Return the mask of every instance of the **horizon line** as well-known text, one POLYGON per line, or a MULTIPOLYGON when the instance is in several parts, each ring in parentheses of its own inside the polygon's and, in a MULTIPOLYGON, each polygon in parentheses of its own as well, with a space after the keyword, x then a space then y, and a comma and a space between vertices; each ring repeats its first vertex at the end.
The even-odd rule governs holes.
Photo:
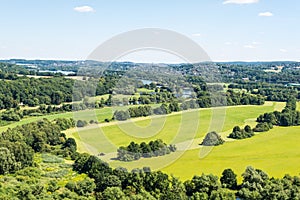
MULTIPOLYGON (((107 62, 111 62, 124 63, 128 62, 132 63, 151 64, 192 64, 194 63, 184 62, 163 62, 165 61, 159 62, 139 61, 123 60, 125 61, 101 61, 85 59, 81 59, 57 58, 0 58, 0 62, 3 61, 23 60, 26 61, 68 61, 79 62, 92 61, 105 63, 107 62)), ((241 62, 245 63, 249 63, 258 62, 256 63, 263 62, 261 63, 268 62, 300 62, 300 60, 277 60, 273 59, 275 60, 213 60, 194 62, 195 63, 203 63, 207 62, 222 63, 227 63, 234 62, 238 63, 241 62)))

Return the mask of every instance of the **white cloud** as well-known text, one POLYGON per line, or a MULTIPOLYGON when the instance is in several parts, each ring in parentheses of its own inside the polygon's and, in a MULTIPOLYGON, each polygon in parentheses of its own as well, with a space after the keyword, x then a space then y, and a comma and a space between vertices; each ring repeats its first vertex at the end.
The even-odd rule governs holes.
POLYGON ((272 17, 273 15, 273 13, 269 12, 262 12, 258 14, 258 16, 263 17, 272 17))
POLYGON ((288 51, 285 49, 280 49, 280 52, 286 53, 288 51))
POLYGON ((231 45, 233 43, 229 42, 225 42, 225 45, 231 45))
POLYGON ((222 3, 224 4, 248 4, 257 3, 260 1, 258 0, 227 0, 222 3))
POLYGON ((244 48, 247 48, 252 49, 257 48, 253 45, 244 45, 244 48))
POLYGON ((94 12, 95 11, 92 7, 88 6, 78 6, 80 7, 75 7, 74 9, 75 11, 83 13, 84 12, 94 12))
POLYGON ((198 37, 202 36, 203 35, 199 33, 195 33, 191 35, 198 37))

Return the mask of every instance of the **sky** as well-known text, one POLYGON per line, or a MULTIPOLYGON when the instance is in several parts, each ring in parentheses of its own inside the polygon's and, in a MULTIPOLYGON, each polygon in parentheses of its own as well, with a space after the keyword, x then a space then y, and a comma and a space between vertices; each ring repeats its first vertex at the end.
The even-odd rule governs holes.
MULTIPOLYGON (((58 0, 0 0, 0 59, 20 58, 27 59, 48 59, 85 60, 95 48, 114 36, 132 30, 144 28, 156 28, 172 30, 188 37, 194 41, 206 51, 212 61, 276 61, 281 60, 300 61, 300 0, 189 0, 185 1, 179 0, 143 0, 58 0)), ((181 62, 181 58, 161 52, 141 51, 119 58, 123 61, 127 60, 137 62, 181 62)))

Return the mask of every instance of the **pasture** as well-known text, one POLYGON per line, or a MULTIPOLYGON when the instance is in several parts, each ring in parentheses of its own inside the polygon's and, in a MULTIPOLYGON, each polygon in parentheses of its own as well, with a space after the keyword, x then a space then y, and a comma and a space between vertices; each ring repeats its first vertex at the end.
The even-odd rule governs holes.
POLYGON ((294 175, 298 175, 300 171, 300 164, 299 160, 300 150, 297 145, 300 141, 300 127, 276 127, 269 132, 258 134, 252 138, 244 140, 233 140, 226 138, 232 128, 236 125, 244 126, 246 124, 253 126, 256 124, 255 120, 258 115, 275 110, 281 110, 285 105, 285 103, 278 103, 268 102, 262 106, 241 106, 221 108, 198 109, 175 113, 165 116, 158 116, 139 118, 124 122, 113 122, 91 126, 79 129, 73 129, 66 131, 67 135, 75 138, 78 144, 79 151, 97 154, 103 151, 106 155, 100 158, 110 163, 111 166, 116 167, 122 166, 129 169, 140 168, 144 166, 149 166, 154 170, 159 169, 169 174, 171 174, 184 180, 189 179, 195 174, 208 173, 212 173, 220 176, 222 172, 225 168, 232 168, 239 176, 239 180, 241 180, 240 174, 250 165, 268 172, 270 176, 281 177, 288 173, 294 175), (127 145, 132 141, 138 142, 154 140, 155 139, 162 139, 167 143, 176 144, 178 151, 166 156, 154 158, 144 158, 140 160, 132 162, 123 162, 112 160, 116 155, 116 149, 120 146, 127 145), (212 148, 199 146, 199 145, 206 133, 211 130, 217 130, 227 142, 223 145, 212 148), (225 112, 226 114, 224 118, 214 116, 214 111, 217 115, 225 112), (216 121, 221 123, 211 123, 211 121, 216 121))
POLYGON ((251 125, 255 125, 256 116, 265 112, 269 112, 275 109, 282 109, 285 103, 278 103, 268 102, 262 106, 235 106, 219 108, 208 108, 184 111, 163 116, 154 116, 137 118, 122 122, 112 122, 105 124, 101 124, 77 129, 72 129, 67 131, 68 136, 76 136, 78 143, 82 143, 92 149, 91 153, 102 152, 108 153, 116 151, 117 147, 128 144, 132 141, 139 142, 143 141, 147 142, 158 138, 163 140, 167 143, 171 143, 175 144, 180 143, 194 139, 204 137, 207 132, 213 130, 220 133, 229 131, 236 125, 243 125, 246 123, 251 125))
POLYGON ((163 168, 162 171, 169 173, 182 178, 183 180, 191 178, 194 174, 211 173, 220 176, 223 170, 227 168, 232 168, 239 176, 239 180, 241 180, 241 175, 247 166, 252 166, 261 169, 266 172, 271 176, 281 178, 288 173, 292 175, 299 175, 300 171, 300 164, 299 160, 300 152, 299 144, 300 140, 300 127, 276 127, 268 132, 259 134, 251 138, 239 141, 227 142, 220 146, 214 147, 206 157, 200 158, 201 149, 195 149, 186 151, 178 160, 168 166, 163 168), (184 166, 189 166, 185 171, 184 166))
MULTIPOLYGON (((179 177, 183 180, 190 179, 194 174, 208 173, 212 173, 220 176, 222 172, 225 168, 232 168, 238 175, 239 180, 241 180, 241 174, 248 165, 265 170, 270 176, 281 177, 288 173, 294 175, 298 175, 300 171, 300 164, 299 160, 300 152, 298 145, 300 141, 300 127, 277 127, 266 133, 258 134, 252 138, 244 140, 233 140, 226 137, 236 125, 243 126, 249 123, 252 127, 256 124, 255 120, 258 115, 275 110, 282 110, 286 103, 272 102, 267 102, 261 106, 237 106, 218 108, 207 108, 174 113, 164 116, 156 116, 136 118, 122 122, 113 121, 108 123, 93 124, 83 128, 75 128, 65 131, 68 137, 72 137, 76 140, 79 152, 86 152, 97 155, 101 152, 106 154, 100 158, 110 163, 111 167, 116 167, 121 166, 130 169, 148 166, 154 170, 158 169, 175 176, 179 177), (174 153, 162 157, 142 159, 138 161, 130 162, 122 162, 111 159, 116 157, 116 151, 119 146, 127 145, 132 141, 139 142, 161 139, 168 143, 176 144, 178 150, 174 153), (226 141, 226 143, 220 146, 212 148, 198 146, 207 132, 214 130, 221 134, 226 141)), ((107 118, 111 118, 115 108, 106 108, 41 116, 50 120, 57 118, 71 118, 87 120, 88 121, 92 119, 102 122, 107 118)), ((6 126, 0 127, 0 131, 20 125, 32 122, 42 117, 28 117, 20 121, 6 126)), ((298 110, 300 106, 298 101, 298 110)))

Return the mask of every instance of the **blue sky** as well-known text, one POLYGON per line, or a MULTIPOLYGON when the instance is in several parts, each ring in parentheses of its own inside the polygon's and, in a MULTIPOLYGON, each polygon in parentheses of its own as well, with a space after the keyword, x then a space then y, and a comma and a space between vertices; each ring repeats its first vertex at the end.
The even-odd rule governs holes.
MULTIPOLYGON (((1 0, 0 23, 1 27, 0 40, 0 59, 15 58, 40 59, 85 59, 100 44, 115 35, 135 29, 153 27, 173 30, 189 37, 200 45, 214 61, 229 61, 238 60, 251 61, 258 60, 262 61, 275 60, 300 60, 300 0, 190 0, 186 1, 178 0, 153 0, 149 1, 135 0, 44 0, 1 0)), ((127 56, 124 60, 155 62, 176 62, 172 56, 158 56, 154 53, 148 52, 143 57, 142 53, 127 56)))

